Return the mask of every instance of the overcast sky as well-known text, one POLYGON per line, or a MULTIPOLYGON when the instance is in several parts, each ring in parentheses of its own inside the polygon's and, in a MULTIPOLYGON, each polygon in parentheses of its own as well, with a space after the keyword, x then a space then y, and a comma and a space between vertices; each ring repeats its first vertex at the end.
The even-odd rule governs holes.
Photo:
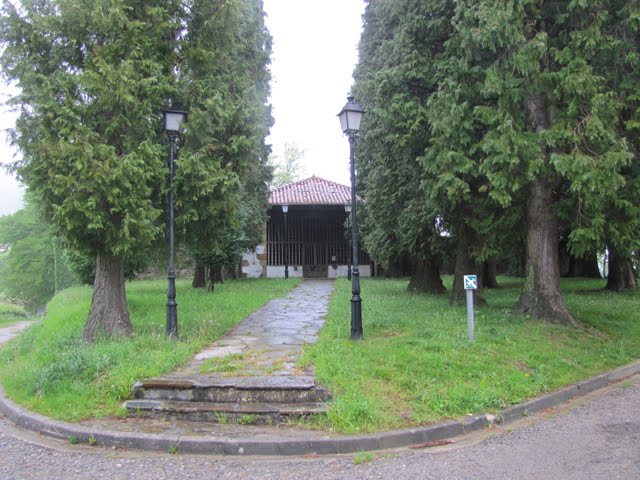
POLYGON ((349 184, 349 154, 348 141, 341 131, 337 114, 344 105, 353 82, 352 75, 357 59, 357 47, 362 27, 362 17, 365 5, 364 0, 264 0, 268 28, 273 38, 272 73, 272 102, 275 121, 269 140, 276 156, 283 158, 284 142, 293 142, 305 151, 303 162, 305 176, 315 175, 344 184, 349 184))
MULTIPOLYGON (((12 213, 19 209, 21 205, 23 190, 18 184, 13 177, 5 173, 5 169, 0 169, 0 215, 4 215, 12 213)), ((5 164, 10 163, 14 160, 15 152, 8 144, 8 140, 6 137, 6 130, 15 126, 15 115, 2 106, 0 109, 0 163, 5 164)), ((0 83, 0 87, 4 89, 0 97, 0 104, 3 104, 7 97, 8 91, 8 87, 0 83)))
MULTIPOLYGON (((353 81, 352 76, 357 59, 357 50, 365 4, 364 0, 264 0, 267 25, 273 38, 271 101, 275 123, 267 140, 272 146, 274 155, 283 159, 285 142, 295 143, 305 152, 302 160, 303 176, 314 175, 345 184, 349 183, 348 141, 341 131, 337 114, 345 103, 353 81)), ((16 181, 2 170, 0 174, 0 215, 12 213, 20 208, 22 192, 16 181)), ((0 142, 0 163, 11 162, 15 154, 3 138, 0 142)), ((16 117, 4 109, 0 114, 0 130, 12 128, 16 117)))

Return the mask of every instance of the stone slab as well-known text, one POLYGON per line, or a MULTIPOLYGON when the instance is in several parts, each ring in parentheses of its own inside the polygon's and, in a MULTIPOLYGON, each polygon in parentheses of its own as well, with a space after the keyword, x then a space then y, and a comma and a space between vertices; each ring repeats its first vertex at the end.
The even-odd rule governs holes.
POLYGON ((173 388, 177 389, 196 388, 225 388, 248 389, 279 389, 283 390, 294 389, 310 389, 316 387, 315 379, 311 376, 264 376, 228 377, 217 375, 194 375, 188 379, 180 379, 161 377, 140 381, 135 385, 145 388, 159 388, 166 389, 173 388))
POLYGON ((213 413, 271 415, 299 416, 325 413, 327 409, 327 404, 320 402, 296 403, 247 403, 239 402, 233 403, 191 402, 171 401, 149 400, 144 399, 142 400, 130 400, 126 401, 124 406, 131 410, 150 411, 157 412, 181 414, 187 414, 194 413, 198 414, 213 413))

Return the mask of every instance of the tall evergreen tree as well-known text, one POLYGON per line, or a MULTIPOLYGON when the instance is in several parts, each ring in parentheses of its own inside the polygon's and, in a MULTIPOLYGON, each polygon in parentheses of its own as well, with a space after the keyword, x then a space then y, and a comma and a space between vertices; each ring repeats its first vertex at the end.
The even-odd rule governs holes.
MULTIPOLYGON (((367 7, 355 90, 368 112, 363 130, 359 166, 367 203, 365 238, 374 254, 404 250, 410 238, 419 239, 417 232, 433 231, 435 222, 453 235, 456 245, 456 278, 475 261, 492 259, 514 248, 523 224, 526 230, 526 280, 518 305, 521 312, 557 323, 576 324, 565 307, 559 287, 558 250, 558 211, 562 204, 575 206, 572 219, 565 208, 563 231, 571 252, 579 256, 613 242, 626 260, 637 247, 637 234, 630 233, 637 224, 637 175, 633 159, 637 134, 637 3, 621 0, 584 2, 545 0, 413 1, 384 2, 372 0, 367 7)), ((432 247, 442 239, 432 233, 417 244, 432 247)))
POLYGON ((621 170, 623 177, 623 184, 613 196, 606 198, 604 207, 591 209, 602 214, 593 216, 594 220, 589 222, 590 230, 596 230, 597 235, 586 235, 587 238, 604 237, 609 253, 609 273, 606 289, 618 291, 637 287, 637 278, 640 274, 640 265, 636 262, 640 251, 640 208, 640 121, 640 3, 620 0, 608 1, 608 12, 605 29, 611 42, 610 48, 600 60, 599 74, 606 78, 610 89, 614 91, 621 105, 619 133, 625 136, 634 157, 631 163, 621 170))
POLYGON ((265 102, 268 76, 265 67, 269 43, 263 21, 260 0, 205 1, 154 0, 146 3, 129 0, 24 0, 18 9, 11 0, 3 1, 0 23, 0 41, 4 48, 0 63, 5 80, 17 82, 21 92, 10 102, 20 110, 13 139, 24 155, 15 172, 45 208, 54 228, 74 249, 97 258, 92 305, 83 335, 88 341, 100 334, 127 335, 133 331, 127 308, 124 280, 125 258, 144 253, 163 229, 167 187, 166 144, 160 114, 169 101, 193 108, 192 125, 180 156, 178 186, 193 195, 176 202, 190 215, 207 217, 205 221, 223 221, 233 229, 239 222, 234 212, 244 174, 257 168, 251 162, 265 166, 268 152, 263 140, 271 120, 265 102), (230 12, 234 22, 227 28, 211 29, 217 11, 230 12), (206 210, 215 203, 212 214, 206 210))
POLYGON ((270 75, 267 70, 271 49, 271 38, 265 27, 262 2, 257 0, 238 0, 230 2, 194 0, 190 6, 186 22, 187 28, 186 45, 182 52, 184 60, 180 86, 185 104, 190 112, 189 134, 181 150, 176 172, 178 221, 183 226, 184 238, 196 262, 195 286, 205 286, 204 274, 207 269, 212 273, 223 266, 232 267, 238 264, 243 250, 260 242, 254 232, 256 224, 262 224, 265 218, 269 169, 266 164, 269 151, 264 140, 272 122, 268 101, 270 75))
POLYGON ((46 210, 54 227, 75 249, 97 257, 96 272, 91 310, 84 332, 85 339, 92 340, 101 332, 117 335, 131 334, 132 325, 128 314, 124 284, 124 258, 133 251, 145 249, 159 231, 158 218, 161 211, 155 198, 162 191, 165 177, 164 161, 166 148, 160 135, 160 112, 172 90, 180 5, 175 1, 152 2, 64 0, 47 2, 24 0, 18 10, 10 0, 3 2, 0 39, 5 48, 1 61, 4 79, 17 82, 21 92, 10 102, 21 109, 13 139, 24 156, 16 168, 17 174, 46 210))
MULTIPOLYGON (((521 1, 505 4, 493 1, 459 2, 454 20, 456 35, 449 45, 450 57, 458 60, 460 71, 475 75, 480 97, 471 98, 463 93, 451 109, 455 110, 461 105, 471 105, 471 113, 484 131, 479 141, 470 148, 481 153, 481 169, 490 181, 491 195, 505 206, 512 204, 516 191, 526 191, 527 219, 527 259, 525 283, 519 302, 519 311, 554 322, 575 324, 564 304, 559 287, 557 205, 563 180, 567 182, 573 195, 589 198, 595 213, 599 212, 604 198, 617 195, 623 182, 621 171, 629 162, 630 157, 626 142, 617 130, 620 104, 598 71, 607 61, 611 39, 603 29, 603 19, 607 17, 606 2, 521 1)), ((457 89, 459 82, 446 88, 457 89)))
POLYGON ((429 141, 426 101, 435 88, 432 73, 434 59, 440 52, 449 34, 449 22, 453 1, 423 2, 412 0, 402 0, 397 2, 370 1, 365 10, 363 34, 360 43, 360 60, 356 70, 355 94, 367 110, 358 147, 358 190, 366 197, 364 221, 362 227, 364 241, 368 250, 374 257, 387 262, 389 267, 409 255, 413 260, 413 274, 409 289, 417 291, 444 292, 434 248, 441 239, 436 223, 439 212, 429 200, 428 178, 418 161, 429 141))

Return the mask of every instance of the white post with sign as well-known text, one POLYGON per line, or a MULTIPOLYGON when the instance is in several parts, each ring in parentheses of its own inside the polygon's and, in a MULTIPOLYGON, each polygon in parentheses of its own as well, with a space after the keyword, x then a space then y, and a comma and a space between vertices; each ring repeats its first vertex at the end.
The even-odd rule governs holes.
POLYGON ((478 283, 476 275, 464 275, 464 287, 466 292, 467 312, 468 333, 468 337, 469 341, 474 341, 474 316, 473 295, 473 291, 478 288, 478 283))

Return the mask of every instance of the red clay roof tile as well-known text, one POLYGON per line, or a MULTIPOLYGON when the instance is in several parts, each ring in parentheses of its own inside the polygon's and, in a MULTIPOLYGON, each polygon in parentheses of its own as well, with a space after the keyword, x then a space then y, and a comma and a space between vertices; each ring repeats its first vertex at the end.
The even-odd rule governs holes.
POLYGON ((351 203, 351 188, 334 182, 317 177, 313 176, 272 190, 269 199, 270 205, 345 205, 351 203))

